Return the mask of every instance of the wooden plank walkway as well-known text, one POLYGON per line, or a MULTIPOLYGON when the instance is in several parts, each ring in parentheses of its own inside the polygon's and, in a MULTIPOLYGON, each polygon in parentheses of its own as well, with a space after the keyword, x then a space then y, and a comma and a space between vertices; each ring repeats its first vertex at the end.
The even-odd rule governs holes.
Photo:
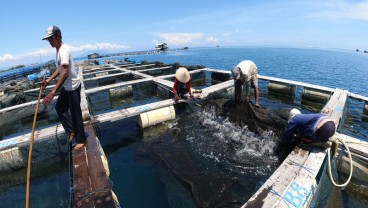
MULTIPOLYGON (((109 181, 107 173, 108 171, 108 167, 104 167, 102 160, 104 156, 103 151, 95 135, 94 129, 90 123, 85 126, 85 131, 88 136, 86 143, 86 146, 78 150, 72 149, 71 156, 71 176, 73 183, 73 190, 72 195, 73 203, 73 207, 78 208, 90 207, 101 208, 117 207, 113 198, 112 190, 109 181)), ((81 81, 81 108, 84 121, 89 121, 90 117, 83 79, 82 72, 80 69, 79 74, 81 81)))
MULTIPOLYGON (((288 155, 288 156, 279 167, 252 197, 242 206, 243 208, 254 207, 306 207, 312 198, 316 188, 316 178, 325 157, 326 151, 318 148, 306 149, 299 149, 297 146, 292 153, 288 155)), ((329 115, 338 122, 341 120, 345 103, 347 98, 347 92, 337 89, 336 89, 330 100, 323 109, 322 112, 329 115)))
POLYGON ((88 135, 86 147, 78 150, 72 150, 72 162, 73 168, 72 172, 73 186, 73 207, 80 208, 88 208, 92 207, 99 208, 105 208, 116 207, 113 196, 107 173, 102 162, 100 148, 93 129, 91 125, 86 125, 85 130, 88 135))

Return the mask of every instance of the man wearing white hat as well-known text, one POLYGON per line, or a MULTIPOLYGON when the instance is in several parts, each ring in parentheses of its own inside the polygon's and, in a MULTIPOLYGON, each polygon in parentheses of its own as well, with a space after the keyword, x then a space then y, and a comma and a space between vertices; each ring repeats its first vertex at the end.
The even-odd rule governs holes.
POLYGON ((320 113, 314 114, 303 114, 297 109, 295 108, 290 111, 288 124, 284 134, 284 138, 287 142, 291 140, 293 134, 298 135, 303 141, 308 143, 315 142, 327 142, 329 138, 333 136, 335 132, 336 128, 335 122, 328 115, 320 113))
POLYGON ((49 26, 43 39, 46 40, 50 43, 50 45, 56 49, 56 62, 57 70, 47 79, 42 82, 41 87, 44 90, 50 81, 51 81, 59 75, 59 78, 56 84, 48 95, 43 99, 42 103, 46 105, 50 103, 58 90, 61 89, 61 90, 55 105, 55 109, 65 132, 69 134, 69 140, 73 140, 74 149, 82 148, 85 145, 86 139, 82 117, 81 106, 80 108, 81 94, 80 96, 81 83, 74 64, 70 49, 67 45, 62 42, 62 37, 60 29, 56 26, 49 26))
POLYGON ((188 92, 191 99, 193 96, 191 90, 191 82, 192 80, 190 75, 187 69, 183 67, 178 67, 180 68, 176 71, 174 84, 173 89, 173 90, 175 97, 175 101, 185 98, 185 96, 188 92))
POLYGON ((235 101, 236 103, 240 103, 241 99, 242 88, 243 84, 245 88, 245 101, 248 102, 250 101, 249 92, 251 87, 254 88, 255 102, 255 107, 259 107, 259 100, 258 79, 258 71, 257 67, 255 63, 249 60, 245 60, 241 62, 231 70, 232 76, 234 80, 235 92, 235 101))

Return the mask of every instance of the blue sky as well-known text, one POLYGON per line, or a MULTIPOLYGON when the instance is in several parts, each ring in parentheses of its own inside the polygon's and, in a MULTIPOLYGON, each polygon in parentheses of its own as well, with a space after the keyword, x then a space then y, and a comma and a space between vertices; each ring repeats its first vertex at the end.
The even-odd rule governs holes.
POLYGON ((234 0, 204 0, 166 1, 159 0, 151 1, 95 1, 69 0, 65 1, 27 0, 13 0, 11 1, 1 1, 0 6, 0 69, 5 69, 14 65, 38 63, 42 61, 47 61, 54 58, 55 50, 51 48, 48 42, 41 40, 48 26, 57 25, 62 31, 64 43, 70 45, 74 57, 98 51, 115 52, 150 50, 158 43, 166 42, 170 48, 189 47, 234 46, 275 46, 298 47, 335 48, 341 49, 368 51, 368 0, 262 0, 256 1, 234 0))

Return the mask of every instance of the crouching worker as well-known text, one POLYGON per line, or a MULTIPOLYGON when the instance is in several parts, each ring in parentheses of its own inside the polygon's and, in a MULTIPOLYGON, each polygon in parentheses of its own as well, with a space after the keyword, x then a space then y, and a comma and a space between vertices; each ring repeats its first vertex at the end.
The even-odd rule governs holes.
POLYGON ((258 71, 257 67, 255 63, 249 60, 246 60, 241 62, 231 70, 232 76, 234 80, 235 92, 235 101, 236 103, 240 103, 241 101, 242 87, 244 84, 245 92, 245 102, 249 102, 250 98, 249 93, 251 86, 254 90, 255 100, 255 104, 254 106, 258 108, 259 106, 259 100, 258 79, 258 71))
POLYGON ((288 123, 285 131, 284 136, 285 141, 292 143, 299 143, 300 139, 305 143, 324 143, 328 141, 330 137, 331 137, 335 134, 336 128, 335 122, 332 118, 325 114, 320 113, 316 114, 302 114, 299 110, 294 108, 290 111, 288 123), (294 140, 297 139, 297 141, 294 140))
POLYGON ((185 94, 189 93, 190 98, 194 98, 193 97, 191 90, 191 82, 192 80, 190 75, 187 69, 183 67, 181 67, 176 71, 174 84, 173 88, 173 90, 175 97, 175 101, 177 101, 180 99, 186 98, 185 94))

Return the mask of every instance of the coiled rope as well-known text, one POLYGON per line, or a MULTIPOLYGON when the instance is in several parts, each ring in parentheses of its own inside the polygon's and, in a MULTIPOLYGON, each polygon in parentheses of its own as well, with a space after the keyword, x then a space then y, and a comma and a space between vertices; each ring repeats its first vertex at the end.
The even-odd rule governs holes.
POLYGON ((344 146, 346 148, 348 155, 350 163, 350 169, 349 176, 345 183, 341 184, 337 184, 333 178, 331 171, 331 167, 330 156, 331 149, 330 146, 327 150, 328 160, 328 174, 331 182, 334 186, 339 187, 343 187, 347 186, 351 179, 353 170, 353 162, 350 151, 348 147, 344 141, 343 139, 337 138, 344 146))

